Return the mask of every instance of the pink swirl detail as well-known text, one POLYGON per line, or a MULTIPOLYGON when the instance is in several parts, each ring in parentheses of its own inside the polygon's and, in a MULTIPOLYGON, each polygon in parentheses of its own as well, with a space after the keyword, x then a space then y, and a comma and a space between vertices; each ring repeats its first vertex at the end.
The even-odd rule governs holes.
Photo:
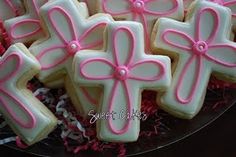
POLYGON ((164 11, 152 11, 148 9, 146 7, 148 3, 156 0, 123 0, 127 2, 128 6, 125 8, 122 9, 124 10, 119 12, 115 12, 112 10, 108 9, 107 5, 108 1, 109 0, 102 0, 102 8, 105 13, 108 13, 112 15, 113 16, 117 16, 121 15, 132 14, 134 22, 135 21, 137 21, 137 16, 141 16, 140 17, 142 21, 141 21, 144 27, 145 38, 146 42, 146 45, 149 49, 150 45, 150 39, 148 31, 148 26, 147 19, 145 19, 149 16, 154 16, 154 17, 158 16, 162 16, 169 15, 173 13, 177 10, 179 5, 177 0, 172 0, 173 4, 173 6, 171 9, 164 11))
POLYGON ((220 19, 219 14, 215 9, 211 8, 203 8, 197 13, 196 24, 197 22, 196 29, 195 38, 190 37, 189 35, 183 32, 171 29, 168 29, 163 32, 162 37, 161 37, 164 42, 172 46, 183 50, 191 55, 184 66, 184 68, 180 75, 175 91, 175 94, 176 98, 180 103, 185 104, 189 103, 193 100, 192 99, 196 92, 200 82, 199 81, 201 77, 202 73, 202 64, 203 58, 207 59, 207 60, 220 65, 228 67, 236 67, 236 63, 229 63, 225 61, 223 61, 219 58, 216 57, 218 56, 212 56, 207 52, 213 48, 224 48, 231 49, 233 53, 236 53, 236 47, 232 46, 228 44, 214 44, 213 42, 219 30, 220 19), (180 96, 180 92, 183 87, 183 82, 184 78, 189 71, 191 70, 190 67, 195 61, 197 62, 198 66, 196 66, 195 72, 197 77, 195 78, 194 79, 192 85, 191 90, 189 94, 186 98, 184 98, 180 96), (200 23, 204 13, 210 13, 212 16, 214 20, 214 24, 213 28, 214 28, 207 39, 202 39, 201 34, 201 28, 202 30, 200 23), (169 34, 170 35, 175 36, 184 40, 189 44, 187 45, 182 45, 179 43, 175 43, 175 42, 168 39, 169 34))
POLYGON ((36 119, 31 111, 25 107, 25 105, 15 96, 10 93, 5 87, 6 84, 9 84, 10 79, 16 75, 22 66, 23 62, 23 61, 22 57, 15 53, 13 53, 5 59, 0 62, 0 69, 4 69, 4 66, 6 69, 6 66, 3 65, 8 63, 6 62, 9 62, 9 60, 16 59, 17 63, 16 66, 16 68, 5 76, 1 76, 0 83, 0 92, 1 94, 0 99, 0 103, 5 109, 8 112, 12 119, 22 127, 32 129, 30 128, 34 128, 36 124, 36 119), (4 100, 4 97, 8 97, 10 99, 26 114, 29 119, 26 123, 21 117, 17 116, 15 112, 8 104, 7 100, 4 100))
MULTIPOLYGON (((132 109, 133 102, 131 98, 131 91, 129 86, 127 83, 128 80, 143 81, 148 82, 152 81, 156 81, 162 78, 163 76, 165 71, 165 67, 162 63, 157 60, 146 59, 135 62, 133 60, 135 56, 134 55, 134 51, 136 44, 137 43, 133 33, 129 28, 125 27, 120 27, 113 31, 112 36, 113 47, 112 52, 113 59, 111 62, 109 59, 103 58, 88 59, 81 62, 79 66, 80 66, 80 73, 83 78, 90 80, 110 80, 110 79, 114 80, 114 83, 111 90, 112 91, 109 97, 108 104, 109 102, 109 112, 111 112, 114 104, 114 99, 116 96, 118 92, 117 88, 120 86, 124 89, 126 96, 126 101, 129 114, 130 113, 132 109), (131 43, 130 47, 129 54, 124 63, 124 64, 121 63, 120 58, 119 59, 120 53, 118 51, 116 43, 118 43, 117 38, 117 33, 121 32, 121 31, 126 33, 131 43), (131 71, 138 66, 145 64, 151 64, 155 65, 157 69, 160 69, 158 74, 154 76, 147 77, 143 77, 132 75, 131 76, 131 71), (95 75, 91 72, 88 74, 85 69, 90 64, 95 64, 99 64, 103 63, 104 65, 99 66, 99 69, 106 69, 105 66, 109 66, 112 70, 113 69, 111 74, 99 76, 95 75)), ((130 118, 120 130, 118 130, 113 126, 112 119, 109 119, 108 124, 110 131, 114 133, 115 134, 123 134, 129 130, 131 121, 130 118)))

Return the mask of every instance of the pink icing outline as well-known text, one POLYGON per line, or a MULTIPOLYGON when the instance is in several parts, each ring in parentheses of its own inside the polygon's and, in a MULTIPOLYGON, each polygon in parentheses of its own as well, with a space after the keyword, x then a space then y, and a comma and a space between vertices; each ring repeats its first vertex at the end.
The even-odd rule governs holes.
POLYGON ((147 14, 147 16, 162 16, 169 15, 175 12, 177 9, 179 5, 177 0, 172 0, 172 1, 174 4, 172 9, 162 12, 157 12, 148 10, 145 6, 148 2, 153 1, 155 0, 139 0, 144 4, 143 9, 142 11, 138 11, 137 9, 132 7, 133 3, 137 0, 126 0, 128 4, 129 2, 130 8, 124 8, 124 11, 118 12, 113 12, 113 11, 108 9, 107 6, 107 1, 109 0, 102 0, 102 8, 105 13, 108 13, 112 15, 112 16, 116 16, 128 14, 132 14, 134 22, 135 21, 137 21, 137 16, 138 14, 141 18, 144 29, 145 36, 146 42, 146 46, 149 50, 150 44, 150 38, 148 34, 148 25, 147 20, 145 14, 147 14))
MULTIPOLYGON (((75 24, 72 17, 68 14, 66 10, 61 7, 57 6, 55 6, 48 11, 48 17, 53 29, 55 30, 56 35, 60 40, 61 41, 60 45, 53 45, 39 53, 36 57, 39 61, 41 63, 42 69, 40 70, 49 70, 53 68, 55 68, 59 65, 64 63, 67 60, 72 57, 81 50, 86 49, 91 49, 103 44, 103 39, 96 41, 91 41, 93 42, 87 44, 83 44, 83 41, 97 28, 101 27, 105 27, 107 23, 105 22, 99 22, 86 30, 84 30, 80 36, 76 35, 80 32, 77 32, 76 29, 75 24), (71 35, 72 38, 69 40, 67 40, 64 34, 65 32, 59 29, 55 20, 52 15, 55 12, 60 13, 67 21, 71 35), (56 49, 61 49, 64 54, 63 56, 56 61, 51 63, 47 65, 42 63, 41 60, 47 55, 51 52, 51 53, 55 52, 56 49), (80 48, 77 52, 73 53, 67 52, 66 46, 67 47, 67 45, 74 41, 75 41, 80 44, 80 48)), ((85 88, 81 87, 80 89, 84 95, 90 103, 97 104, 98 102, 90 96, 88 91, 85 88)))
POLYGON ((41 31, 40 21, 38 20, 30 19, 26 19, 28 20, 23 20, 19 22, 12 25, 11 27, 10 36, 14 39, 19 39, 26 38, 35 34, 36 34, 41 31), (17 35, 14 33, 17 33, 12 30, 16 30, 18 26, 20 28, 25 24, 29 24, 30 22, 30 25, 34 25, 35 24, 38 28, 35 30, 31 32, 26 33, 21 35, 17 35))
MULTIPOLYGON (((134 51, 137 43, 135 37, 135 36, 131 29, 127 27, 119 27, 112 32, 112 37, 113 47, 112 51, 113 61, 108 60, 110 59, 102 58, 97 58, 89 59, 85 60, 80 63, 79 73, 80 73, 82 77, 88 80, 114 80, 114 83, 111 91, 112 91, 108 101, 109 103, 109 112, 111 112, 114 104, 114 99, 116 95, 118 86, 120 82, 125 91, 126 95, 127 95, 126 100, 128 107, 127 106, 129 114, 130 113, 132 108, 133 102, 131 98, 130 89, 130 88, 127 83, 127 80, 143 81, 147 82, 160 80, 162 78, 166 70, 164 64, 158 61, 159 60, 150 59, 146 59, 135 62, 135 64, 133 60, 135 51, 134 51), (100 63, 102 62, 112 68, 115 73, 116 69, 120 67, 127 69, 127 73, 126 78, 118 78, 117 79, 116 74, 112 74, 105 76, 93 76, 94 72, 95 71, 91 72, 92 76, 91 76, 84 71, 89 63, 93 63, 95 64, 100 63), (126 58, 125 63, 121 65, 121 60, 120 62, 119 57, 120 53, 117 50, 117 43, 119 43, 117 37, 118 37, 117 33, 122 32, 126 32, 127 36, 131 42, 128 58, 126 58), (160 73, 152 77, 147 77, 131 76, 129 72, 138 66, 143 64, 147 64, 148 63, 155 65, 159 70, 160 68, 160 73)), ((111 132, 115 134, 123 134, 127 132, 130 127, 131 120, 129 119, 123 127, 122 129, 118 130, 113 126, 112 119, 108 119, 108 126, 111 132)), ((99 68, 100 70, 105 67, 101 65, 99 68)))
MULTIPOLYGON (((51 23, 58 37, 62 42, 63 45, 59 45, 53 46, 44 50, 40 53, 36 57, 39 61, 50 51, 61 48, 63 51, 64 53, 65 46, 66 48, 68 44, 73 41, 77 41, 80 43, 95 29, 98 27, 103 26, 107 25, 106 24, 105 22, 101 22, 95 25, 83 32, 83 34, 78 37, 77 34, 75 27, 75 25, 70 16, 63 8, 57 6, 53 8, 48 11, 49 16, 49 20, 51 23), (51 16, 54 11, 57 11, 63 15, 61 16, 64 16, 70 28, 68 29, 71 31, 72 39, 71 38, 68 42, 63 32, 58 29, 56 24, 52 16, 51 16)), ((45 64, 41 63, 42 67, 42 70, 48 70, 55 67, 60 64, 61 64, 66 61, 69 57, 73 57, 70 55, 69 56, 65 54, 64 56, 57 61, 48 65, 43 65, 45 64)), ((96 42, 89 44, 86 45, 80 44, 81 48, 80 50, 87 48, 92 48, 97 46, 103 44, 103 41, 96 41, 96 42)))
POLYGON ((4 94, 1 96, 0 97, 0 101, 3 106, 7 112, 8 112, 12 119, 22 127, 32 129, 30 128, 34 128, 36 124, 36 119, 31 111, 27 108, 25 106, 17 97, 13 95, 5 89, 4 85, 8 84, 10 79, 13 77, 15 77, 22 67, 23 65, 23 60, 22 56, 21 56, 16 53, 12 53, 9 57, 8 55, 4 60, 1 60, 0 66, 4 66, 9 59, 16 58, 17 60, 17 64, 15 69, 6 76, 0 79, 0 93, 4 94), (29 118, 29 121, 25 123, 20 117, 17 117, 17 116, 11 108, 7 105, 9 103, 4 100, 3 95, 7 96, 8 97, 14 101, 18 106, 18 107, 22 109, 29 118))
MULTIPOLYGON (((220 5, 227 7, 229 7, 233 5, 236 5, 236 0, 233 0, 226 2, 223 0, 210 0, 211 2, 218 3, 220 5)), ((234 10, 230 10, 232 11, 232 16, 235 18, 236 17, 236 13, 234 12, 233 11, 234 10)))
POLYGON ((195 38, 193 38, 186 34, 186 33, 171 29, 168 29, 164 31, 161 37, 163 41, 172 46, 186 51, 191 55, 184 67, 183 71, 182 71, 176 87, 175 90, 175 94, 176 98, 180 103, 185 104, 189 103, 192 99, 196 92, 198 87, 200 78, 202 73, 202 59, 203 57, 210 61, 223 66, 230 67, 236 67, 236 62, 235 64, 226 62, 220 60, 220 58, 215 58, 209 54, 207 52, 212 48, 230 48, 235 50, 234 52, 236 52, 236 48, 228 44, 214 44, 212 43, 214 40, 219 30, 220 18, 219 14, 218 13, 214 8, 209 8, 207 7, 202 9, 197 13, 196 22, 197 24, 196 29, 195 38), (197 73, 197 77, 193 82, 191 89, 192 89, 187 98, 182 98, 180 95, 181 88, 183 88, 183 85, 182 87, 184 77, 187 73, 189 70, 189 68, 192 63, 194 59, 197 59, 199 66, 196 67, 195 72, 197 73), (204 12, 208 12, 211 13, 211 14, 214 19, 214 29, 211 33, 209 37, 204 41, 200 36, 200 32, 201 30, 200 25, 201 17, 203 16, 204 12), (176 35, 189 42, 192 46, 188 47, 185 45, 180 45, 169 40, 168 39, 168 34, 176 35), (197 44, 200 41, 207 45, 206 52, 196 52, 196 51, 193 46, 197 44))
MULTIPOLYGON (((32 0, 32 5, 33 3, 34 10, 36 14, 36 18, 34 19, 27 19, 19 20, 21 21, 14 23, 15 24, 11 25, 10 30, 10 37, 15 40, 19 39, 28 38, 35 35, 36 34, 40 33, 42 30, 40 21, 39 16, 39 7, 41 7, 37 5, 35 1, 36 0, 32 0), (16 30, 18 29, 22 29, 20 28, 24 26, 20 26, 25 24, 32 25, 37 25, 37 29, 31 32, 30 32, 20 35, 17 36, 16 34, 16 30)), ((47 1, 49 0, 45 0, 45 4, 47 1)))
POLYGON ((93 104, 91 105, 97 105, 99 103, 96 99, 92 97, 85 87, 80 87, 80 88, 84 95, 90 102, 91 103, 93 104))
POLYGON ((17 9, 14 5, 10 0, 4 0, 5 3, 10 7, 13 12, 14 12, 15 16, 19 16, 18 10, 17 9))

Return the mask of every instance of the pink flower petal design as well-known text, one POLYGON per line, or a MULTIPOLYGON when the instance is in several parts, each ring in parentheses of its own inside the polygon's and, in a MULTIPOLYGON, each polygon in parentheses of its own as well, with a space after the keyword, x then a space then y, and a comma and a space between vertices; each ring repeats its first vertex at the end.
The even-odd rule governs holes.
POLYGON ((213 41, 215 37, 218 32, 219 28, 219 17, 218 12, 217 12, 212 8, 202 8, 198 13, 196 19, 197 24, 196 26, 195 37, 196 41, 204 41, 208 44, 209 44, 213 41), (200 31, 206 29, 205 27, 205 23, 208 23, 209 25, 208 27, 213 29, 209 29, 209 32, 204 31, 200 31), (211 26, 210 20, 209 22, 206 17, 209 17, 207 16, 211 16, 211 19, 213 19, 213 22, 211 26), (207 34, 208 33, 210 34, 207 34))
POLYGON ((154 81, 158 80, 164 75, 165 69, 164 65, 160 62, 157 60, 142 60, 144 61, 140 61, 134 64, 129 66, 130 71, 129 74, 129 79, 131 79, 141 81, 154 81), (150 67, 150 69, 157 69, 157 73, 150 73, 150 71, 148 71, 147 72, 146 67, 150 67), (138 73, 139 75, 136 74, 138 73), (140 75, 141 74, 143 75, 140 75))
POLYGON ((124 27, 120 27, 112 32, 112 47, 114 48, 113 53, 114 53, 113 55, 116 66, 123 65, 127 66, 132 61, 134 53, 134 45, 135 41, 134 36, 129 29, 129 28, 124 27), (124 41, 120 41, 119 39, 123 36, 124 41), (121 57, 120 52, 122 52, 122 56, 121 57), (128 55, 125 55, 126 54, 128 55))
POLYGON ((112 15, 113 16, 121 15, 126 14, 132 13, 131 12, 130 4, 129 0, 102 0, 102 5, 103 11, 112 15), (114 7, 115 6, 117 7, 114 7))
POLYGON ((43 70, 48 70, 55 67, 60 64, 61 64, 67 60, 67 58, 69 58, 70 57, 65 50, 65 46, 57 45, 58 46, 53 46, 45 49, 39 53, 36 57, 41 64, 42 71, 43 70), (48 62, 48 58, 51 58, 50 62, 49 60, 48 62), (61 56, 59 55, 63 54, 63 56, 61 56))
POLYGON ((177 100, 183 104, 187 104, 187 103, 191 102, 191 101, 197 90, 199 83, 202 66, 202 58, 200 57, 196 57, 196 55, 192 55, 190 59, 188 60, 184 66, 184 68, 180 75, 177 85, 175 89, 175 92, 177 100), (193 77, 195 78, 191 81, 193 82, 188 81, 189 86, 188 87, 191 89, 186 89, 187 86, 184 86, 182 85, 185 83, 184 79, 190 77, 188 76, 193 76, 191 75, 195 74, 193 77), (180 95, 181 91, 184 91, 182 90, 186 91, 190 91, 188 95, 184 96, 180 95), (195 72, 189 67, 193 66, 197 67, 195 69, 194 68, 195 72))
POLYGON ((39 20, 31 19, 27 19, 23 20, 11 26, 11 30, 10 34, 13 39, 19 39, 31 37, 31 36, 40 32, 41 31, 42 31, 41 27, 40 22, 39 20), (21 29, 28 26, 31 26, 33 29, 32 30, 28 29, 21 29), (20 32, 21 34, 17 33, 20 32), (33 25, 34 27, 32 27, 33 25))
POLYGON ((177 30, 171 29, 167 29, 162 33, 162 37, 161 35, 163 41, 170 45, 178 48, 181 49, 188 51, 192 50, 192 47, 194 43, 194 40, 187 34, 183 32, 177 30), (178 39, 180 40, 175 40, 178 39))
POLYGON ((150 48, 150 39, 148 25, 146 16, 144 14, 140 14, 141 22, 143 24, 144 30, 145 40, 147 41, 145 41, 147 49, 146 47, 146 51, 147 50, 150 48))
POLYGON ((101 29, 104 30, 104 27, 108 24, 103 22, 102 22, 97 24, 92 26, 92 27, 88 29, 84 32, 83 33, 79 38, 78 40, 81 45, 82 50, 83 49, 87 49, 96 48, 96 47, 101 48, 101 45, 103 45, 103 39, 101 38, 103 35, 103 31, 101 31, 101 29), (101 32, 101 36, 97 38, 94 37, 95 32, 101 32))
POLYGON ((25 107, 23 103, 10 93, 0 87, 0 103, 9 114, 14 121, 22 127, 25 128, 29 129, 34 128, 36 124, 36 120, 34 116, 30 113, 32 112, 30 111, 25 107), (15 107, 20 109, 23 114, 25 114, 28 118, 28 120, 26 121, 21 117, 23 116, 19 116, 18 117, 19 113, 15 113, 15 112, 11 107, 13 106, 9 106, 9 103, 14 104, 15 107))
POLYGON ((74 23, 70 17, 70 15, 62 8, 57 6, 55 7, 54 7, 48 11, 49 19, 50 22, 52 26, 56 33, 56 34, 61 40, 64 44, 68 44, 71 41, 76 40, 78 39, 77 34, 74 23), (60 20, 57 20, 57 18, 54 18, 54 15, 60 15, 60 20), (64 22, 66 23, 62 23, 62 21, 64 22), (67 32, 69 33, 64 33, 67 32), (62 19, 63 18, 65 19, 62 19))
POLYGON ((100 80, 109 79, 113 78, 113 73, 115 66, 113 63, 103 58, 97 58, 95 59, 89 59, 82 62, 81 61, 80 68, 80 73, 85 79, 94 80, 100 80), (99 64, 99 70, 94 70, 99 64))
POLYGON ((19 56, 15 55, 10 55, 12 56, 9 56, 3 60, 0 60, 0 74, 1 72, 0 79, 0 84, 2 84, 2 83, 7 81, 9 79, 14 76, 19 69, 19 66, 17 65, 21 64, 21 58, 20 60, 19 56), (5 69, 7 66, 8 70, 6 71, 5 69), (15 66, 12 66, 13 65, 15 66))
POLYGON ((30 16, 31 18, 18 17, 16 18, 20 21, 16 21, 18 22, 12 24, 10 28, 10 37, 14 40, 18 40, 20 39, 24 41, 27 38, 33 37, 33 36, 38 34, 41 32, 42 32, 41 24, 39 18, 39 9, 41 6, 42 5, 47 2, 47 0, 41 1, 41 3, 35 1, 37 0, 32 0, 28 2, 27 3, 28 6, 34 6, 32 7, 28 7, 28 11, 30 14, 30 16), (28 26, 35 26, 31 29, 26 29, 24 28, 28 26), (20 31, 20 35, 19 33, 20 31))
MULTIPOLYGON (((101 80, 105 81, 108 79, 112 79, 111 83, 112 87, 111 86, 107 87, 110 92, 108 96, 108 109, 110 113, 112 111, 119 105, 120 108, 120 104, 115 104, 120 101, 116 101, 122 99, 126 100, 124 103, 126 111, 130 114, 133 107, 132 98, 133 91, 130 91, 131 82, 136 81, 145 81, 149 82, 158 80, 164 75, 165 69, 164 65, 158 61, 153 59, 146 59, 134 60, 134 54, 136 46, 136 41, 134 33, 130 28, 123 26, 115 29, 108 35, 111 39, 109 38, 112 44, 110 44, 108 50, 111 49, 112 52, 106 52, 111 53, 112 57, 104 58, 99 58, 95 57, 91 59, 89 58, 82 61, 79 65, 79 72, 84 79, 96 81, 101 80), (146 67, 148 64, 152 68, 156 68, 158 72, 154 73, 149 73, 145 67, 146 73, 141 73, 141 76, 136 73, 141 71, 139 70, 144 70, 144 66, 146 67), (119 40, 122 39, 122 41, 119 40)), ((123 134, 128 131, 129 127, 130 127, 131 119, 126 120, 121 128, 117 128, 116 122, 109 118, 108 122, 109 130, 113 133, 118 135, 123 134)))
POLYGON ((146 4, 144 9, 144 13, 155 16, 163 16, 168 15, 173 13, 178 9, 178 5, 179 5, 177 0, 168 1, 158 0, 149 0, 145 2, 146 4), (155 7, 154 11, 151 6, 157 6, 168 5, 165 3, 170 3, 172 4, 171 8, 170 8, 167 10, 163 10, 159 8, 156 9, 155 7), (158 4, 160 5, 157 5, 158 4))
POLYGON ((218 45, 213 45, 209 46, 209 50, 208 51, 205 55, 205 57, 209 60, 221 65, 228 67, 236 67, 236 47, 230 45, 224 44, 216 44, 218 45), (224 53, 225 57, 224 58, 220 57, 218 57, 222 54, 220 53, 224 53))
MULTIPOLYGON (((131 101, 131 96, 129 90, 129 88, 126 81, 122 82, 116 80, 113 86, 111 92, 112 90, 111 96, 109 100, 109 113, 111 113, 112 112, 115 105, 121 105, 119 104, 115 104, 115 102, 120 102, 115 100, 120 98, 120 97, 116 95, 120 92, 117 91, 124 91, 121 93, 125 93, 122 95, 126 98, 124 99, 127 101, 122 103, 127 104, 127 112, 130 113, 131 113, 132 104, 131 101)), ((127 119, 127 120, 124 125, 121 129, 119 129, 114 126, 112 118, 109 118, 108 121, 108 125, 111 131, 116 134, 123 134, 128 131, 130 126, 131 120, 131 118, 127 119)))
POLYGON ((0 61, 0 70, 1 74, 0 81, 0 103, 7 112, 8 112, 12 119, 22 127, 27 128, 31 128, 35 127, 36 123, 36 121, 35 117, 31 113, 17 97, 17 96, 12 95, 12 93, 6 90, 8 89, 3 85, 5 85, 11 83, 11 78, 15 76, 17 74, 21 67, 23 63, 23 61, 19 55, 13 52, 8 56, 0 61), (11 107, 15 106, 14 105, 20 109, 21 109, 22 113, 27 115, 26 116, 30 119, 27 121, 26 121, 19 116, 19 114, 15 113, 13 109, 11 107), (10 68, 10 71, 8 72, 4 72, 4 70, 6 67, 10 68), (9 105, 10 103, 11 105, 11 106, 9 105))

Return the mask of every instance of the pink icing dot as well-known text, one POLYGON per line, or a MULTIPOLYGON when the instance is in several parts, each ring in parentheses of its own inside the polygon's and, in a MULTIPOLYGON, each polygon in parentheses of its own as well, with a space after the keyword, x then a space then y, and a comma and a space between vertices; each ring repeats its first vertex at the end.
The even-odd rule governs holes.
POLYGON ((206 42, 202 41, 200 41, 196 42, 193 46, 193 52, 198 55, 201 55, 206 53, 208 49, 208 46, 206 42))
POLYGON ((126 80, 128 76, 129 71, 127 67, 125 66, 120 66, 116 68, 115 73, 115 77, 120 80, 126 80))
POLYGON ((133 0, 132 4, 133 2, 133 6, 131 7, 133 7, 133 11, 138 12, 138 13, 143 12, 145 3, 143 2, 145 1, 139 0, 133 0))
POLYGON ((71 41, 67 46, 67 53, 68 51, 69 55, 73 55, 72 56, 81 49, 81 47, 78 41, 71 41))

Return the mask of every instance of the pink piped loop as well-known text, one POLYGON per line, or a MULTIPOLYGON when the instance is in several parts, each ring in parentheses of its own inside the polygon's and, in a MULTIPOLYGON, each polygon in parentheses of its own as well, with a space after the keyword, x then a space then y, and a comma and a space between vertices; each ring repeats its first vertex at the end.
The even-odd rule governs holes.
POLYGON ((150 32, 148 24, 148 18, 153 17, 153 19, 157 18, 161 16, 166 16, 170 15, 176 11, 178 9, 179 5, 178 1, 177 0, 173 0, 169 1, 172 3, 172 8, 171 8, 167 10, 152 10, 147 6, 151 3, 156 1, 157 4, 160 0, 119 0, 120 2, 119 8, 111 8, 109 7, 113 5, 107 5, 110 3, 118 3, 112 1, 119 1, 117 0, 102 0, 102 7, 104 12, 107 13, 111 14, 113 16, 127 15, 131 15, 133 21, 137 21, 142 23, 144 27, 145 39, 147 51, 150 47, 150 32))
MULTIPOLYGON (((39 17, 39 8, 42 7, 38 5, 37 0, 32 0, 26 2, 28 6, 32 7, 32 8, 29 12, 27 16, 21 16, 23 17, 18 19, 20 20, 15 20, 18 22, 13 23, 10 27, 10 32, 9 34, 12 40, 24 40, 22 41, 28 40, 25 38, 35 38, 38 34, 42 33, 42 29, 41 24, 39 17), (29 29, 25 29, 23 28, 27 25, 31 26, 31 28, 29 29), (19 32, 20 32, 20 34, 16 33, 19 32)), ((48 2, 46 1, 48 0, 44 0, 45 1, 44 3, 48 2)))
POLYGON ((137 13, 142 13, 144 11, 145 3, 144 1, 140 0, 135 0, 133 3, 132 10, 137 13))
MULTIPOLYGON (((196 28, 194 37, 189 36, 187 33, 180 31, 172 29, 167 29, 162 33, 161 37, 164 42, 168 44, 185 52, 190 54, 189 58, 186 62, 182 70, 175 90, 175 94, 176 98, 180 103, 185 104, 190 103, 193 99, 193 98, 196 93, 199 86, 202 73, 203 65, 203 61, 210 62, 219 65, 231 68, 236 67, 236 63, 232 63, 232 60, 223 59, 213 51, 217 49, 222 49, 222 52, 227 53, 232 56, 232 54, 236 54, 236 47, 233 46, 226 43, 217 43, 219 44, 214 43, 215 39, 219 35, 220 21, 220 17, 218 11, 213 8, 207 7, 202 9, 197 12, 195 22, 195 28, 196 28), (184 82, 184 78, 187 77, 191 73, 196 74, 193 80, 190 84, 189 89, 190 87, 190 93, 186 96, 181 96, 181 91, 184 91, 185 86, 183 86, 184 82), (206 35, 204 30, 206 28, 202 26, 202 22, 209 22, 204 20, 204 15, 207 14, 211 16, 213 20, 213 29, 206 35), (187 42, 187 44, 182 44, 185 42, 181 42, 171 39, 180 39, 187 42), (192 65, 197 63, 194 70, 190 68, 192 65), (170 38, 174 36, 176 38, 170 38)), ((221 2, 223 1, 218 1, 221 2)))
POLYGON ((211 0, 211 1, 223 6, 227 7, 231 9, 233 18, 235 18, 236 16, 236 9, 235 8, 236 4, 236 0, 211 0))
MULTIPOLYGON (((68 12, 63 8, 58 6, 55 6, 48 11, 49 20, 52 27, 54 31, 54 36, 61 41, 58 45, 53 45, 49 48, 47 48, 41 51, 37 56, 37 58, 40 58, 40 62, 42 66, 43 67, 47 67, 42 69, 43 70, 48 70, 56 67, 57 65, 62 64, 68 59, 73 56, 79 51, 85 49, 91 49, 95 48, 99 45, 103 45, 103 41, 100 40, 96 41, 91 41, 90 43, 86 44, 87 37, 91 36, 91 32, 92 34, 98 28, 105 27, 107 23, 103 22, 98 22, 97 24, 93 25, 85 30, 80 34, 76 28, 75 23, 75 22, 68 12), (46 57, 50 57, 54 56, 53 53, 55 53, 59 50, 65 53, 57 60, 49 65, 45 66, 43 57, 48 56, 46 57), (57 25, 59 25, 61 21, 54 18, 55 14, 59 15, 64 18, 66 23, 64 27, 60 27, 57 25), (69 54, 69 57, 68 55, 64 54, 69 54)), ((54 59, 53 57, 52 60, 54 59)))
POLYGON ((0 103, 9 115, 13 120, 14 121, 22 127, 25 128, 30 128, 28 129, 34 128, 36 124, 36 120, 34 116, 31 111, 27 108, 25 106, 15 95, 13 95, 11 91, 7 91, 9 90, 4 86, 7 85, 12 81, 12 77, 15 77, 22 67, 23 61, 22 57, 15 53, 10 54, 12 55, 7 56, 4 60, 0 60, 0 71, 4 70, 7 66, 9 71, 8 73, 0 73, 2 74, 0 78, 0 103), (26 121, 24 118, 20 117, 16 114, 14 109, 11 108, 15 105, 16 106, 18 106, 15 108, 20 108, 21 112, 25 114, 26 115, 28 119, 26 121), (15 67, 10 67, 12 62, 14 62, 16 63, 15 67), (9 105, 9 103, 12 103, 12 105, 9 105))
POLYGON ((208 46, 206 42, 203 41, 200 41, 196 42, 193 46, 193 52, 197 55, 202 55, 206 53, 208 49, 208 46))
MULTIPOLYGON (((42 66, 42 71, 51 70, 53 71, 54 68, 58 68, 58 65, 65 68, 66 62, 70 59, 77 53, 81 50, 86 49, 96 49, 102 47, 103 43, 103 36, 94 38, 94 34, 96 34, 98 30, 101 31, 101 28, 105 28, 108 21, 101 19, 94 23, 93 20, 89 20, 81 18, 76 16, 71 16, 71 12, 79 13, 75 10, 72 11, 62 7, 56 5, 47 11, 48 20, 49 20, 48 24, 51 28, 49 33, 52 34, 52 38, 55 38, 58 43, 45 43, 50 46, 48 46, 44 49, 40 50, 37 54, 36 58, 38 59, 42 66), (65 22, 63 26, 61 26, 61 21, 65 22), (50 62, 47 62, 49 59, 50 58, 50 62), (56 17, 62 17, 60 18, 54 18, 56 17)), ((84 88, 80 88, 83 94, 92 105, 95 102, 89 94, 89 92, 84 88)))
POLYGON ((81 50, 81 46, 79 42, 77 41, 72 41, 67 45, 67 49, 66 47, 68 53, 70 56, 74 56, 76 52, 79 52, 77 51, 81 50))
POLYGON ((117 67, 116 67, 114 76, 116 76, 114 77, 122 81, 126 80, 128 77, 129 71, 127 67, 125 66, 119 66, 117 67))
MULTIPOLYGON (((109 102, 109 112, 113 112, 112 111, 116 102, 115 101, 117 98, 119 91, 122 90, 125 94, 125 104, 127 104, 127 113, 131 113, 133 106, 131 94, 131 88, 127 81, 142 81, 147 82, 156 81, 160 79, 164 76, 165 72, 165 67, 162 63, 157 60, 145 59, 141 59, 137 61, 134 61, 135 54, 136 42, 135 36, 130 28, 124 27, 120 27, 112 31, 112 41, 113 45, 112 54, 112 59, 102 58, 90 58, 81 62, 80 65, 79 72, 83 78, 90 80, 108 80, 113 79, 114 81, 111 91, 112 91, 109 97, 108 104, 109 102), (133 71, 137 71, 136 67, 141 67, 149 64, 153 65, 157 70, 157 74, 151 74, 143 76, 135 73, 131 74, 133 71), (121 36, 129 40, 129 48, 126 57, 122 57, 122 52, 124 55, 124 51, 120 52, 120 44, 120 34, 126 34, 125 36, 121 36), (90 65, 100 65, 98 71, 94 70, 94 66, 90 65), (105 76, 105 71, 109 72, 105 76), (108 71, 108 67, 110 67, 108 71)), ((127 121, 121 129, 118 129, 114 126, 112 118, 108 120, 108 125, 111 132, 118 135, 126 133, 130 127, 131 119, 128 119, 127 121)))

